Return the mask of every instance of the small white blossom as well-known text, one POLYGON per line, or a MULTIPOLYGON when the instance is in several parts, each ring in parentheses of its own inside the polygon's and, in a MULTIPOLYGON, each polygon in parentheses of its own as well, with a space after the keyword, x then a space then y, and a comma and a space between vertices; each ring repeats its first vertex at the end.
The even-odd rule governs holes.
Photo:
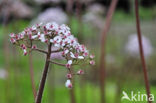
POLYGON ((72 64, 72 60, 69 60, 68 63, 69 64, 71 65, 72 64))
POLYGON ((15 37, 15 35, 16 34, 12 33, 10 35, 11 39, 13 37, 15 37))
POLYGON ((71 52, 70 51, 70 55, 72 58, 76 58, 74 54, 71 52))
POLYGON ((65 55, 66 54, 70 51, 66 49, 65 51, 65 55))
POLYGON ((39 38, 41 41, 41 42, 45 42, 45 38, 44 34, 41 34, 39 38))
POLYGON ((27 55, 27 52, 25 48, 23 51, 24 52, 23 55, 27 55))
POLYGON ((39 36, 37 35, 33 35, 32 38, 33 39, 37 38, 39 36))
POLYGON ((82 56, 78 56, 78 59, 84 59, 84 57, 82 56))
POLYGON ((66 87, 68 88, 72 88, 72 84, 70 80, 67 80, 65 84, 66 87))

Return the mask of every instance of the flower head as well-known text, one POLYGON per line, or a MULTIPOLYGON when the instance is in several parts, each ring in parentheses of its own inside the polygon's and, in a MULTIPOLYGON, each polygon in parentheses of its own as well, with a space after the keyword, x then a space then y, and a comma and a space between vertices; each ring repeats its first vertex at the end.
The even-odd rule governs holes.
MULTIPOLYGON (((59 57, 64 58, 61 60, 66 60, 67 63, 62 66, 65 66, 70 71, 67 75, 67 79, 71 79, 74 73, 71 73, 72 66, 74 65, 89 64, 94 65, 95 63, 94 59, 93 61, 94 55, 90 55, 88 50, 84 45, 79 43, 78 41, 72 34, 69 27, 64 24, 60 25, 54 22, 51 23, 42 24, 44 23, 42 23, 34 25, 25 29, 20 33, 16 34, 12 33, 10 35, 10 39, 11 43, 15 45, 20 46, 23 51, 23 55, 27 55, 32 50, 42 51, 47 54, 47 51, 40 50, 36 45, 35 43, 37 42, 44 43, 44 44, 49 46, 50 43, 52 47, 53 48, 57 48, 57 52, 53 52, 53 50, 50 51, 52 51, 50 56, 53 60, 59 57)), ((69 88, 73 87, 72 86, 72 82, 71 84, 70 80, 67 80, 66 85, 69 88)), ((76 73, 79 74, 79 75, 84 73, 82 72, 84 71, 80 70, 76 73)), ((56 63, 54 64, 58 64, 60 63, 56 63)))

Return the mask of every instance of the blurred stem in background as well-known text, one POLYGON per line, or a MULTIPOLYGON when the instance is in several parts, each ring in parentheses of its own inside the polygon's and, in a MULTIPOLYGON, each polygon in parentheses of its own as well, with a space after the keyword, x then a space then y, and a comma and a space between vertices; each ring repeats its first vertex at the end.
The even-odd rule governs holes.
POLYGON ((136 26, 138 38, 139 45, 140 55, 141 60, 142 64, 142 67, 144 75, 144 80, 147 94, 148 98, 148 103, 153 103, 149 100, 150 96, 150 89, 148 77, 147 68, 144 56, 143 46, 142 43, 142 39, 140 27, 139 13, 138 0, 135 0, 135 7, 136 21, 136 26))
POLYGON ((80 81, 80 86, 81 90, 80 88, 80 93, 79 96, 80 94, 80 99, 81 103, 87 103, 86 96, 87 98, 87 90, 85 85, 86 83, 86 74, 85 74, 81 76, 80 81))
POLYGON ((71 25, 72 17, 73 4, 73 0, 67 0, 67 4, 66 9, 68 15, 69 21, 68 19, 69 25, 71 25))
MULTIPOLYGON (((7 34, 8 26, 9 25, 7 25, 10 14, 8 11, 7 12, 5 8, 7 8, 8 4, 7 6, 7 2, 4 2, 3 6, 4 5, 5 5, 1 11, 4 12, 3 19, 2 18, 3 29, 4 27, 3 31, 3 35, 5 35, 4 38, 4 43, 3 41, 4 45, 4 50, 3 48, 4 52, 4 56, 5 54, 4 58, 5 64, 5 68, 8 73, 11 73, 9 72, 10 66, 10 60, 9 56, 10 58, 9 53, 10 55, 9 51, 8 36, 5 34, 7 34)), ((10 99, 11 101, 10 97, 11 97, 9 92, 10 92, 8 89, 8 88, 10 84, 9 83, 9 78, 10 80, 9 76, 8 74, 7 79, 5 83, 5 92, 6 94, 5 95, 6 99, 5 97, 5 102, 9 103, 10 101, 11 103, 10 99)))
POLYGON ((104 26, 103 32, 102 33, 101 46, 101 50, 100 65, 100 87, 101 91, 100 89, 101 95, 101 103, 105 103, 105 89, 104 91, 105 85, 105 76, 106 78, 105 74, 106 76, 105 67, 105 52, 106 38, 107 32, 109 31, 110 27, 111 20, 117 4, 118 0, 112 0, 111 4, 108 10, 108 12, 106 18, 106 22, 104 26))
MULTIPOLYGON (((78 30, 77 28, 78 32, 78 35, 80 42, 84 42, 83 37, 83 29, 82 14, 82 1, 78 0, 76 0, 76 16, 78 20, 78 30)), ((80 99, 81 103, 87 103, 86 99, 87 95, 85 85, 86 81, 85 83, 85 76, 82 76, 80 82, 81 85, 79 86, 81 87, 80 92, 80 99)))
POLYGON ((79 1, 81 0, 76 0, 76 16, 78 20, 78 30, 77 28, 78 32, 78 35, 80 42, 83 42, 83 37, 82 32, 83 34, 83 29, 82 16, 82 2, 79 1))
MULTIPOLYGON (((10 65, 10 60, 9 56, 10 58, 9 53, 10 55, 9 51, 9 47, 8 44, 9 46, 8 41, 8 37, 6 36, 4 36, 4 50, 3 48, 4 52, 5 57, 4 55, 5 59, 4 57, 5 61, 4 59, 5 63, 5 68, 8 73, 9 73, 10 65)), ((5 85, 5 90, 6 96, 4 97, 6 97, 5 101, 9 103, 10 98, 9 100, 8 98, 10 97, 9 89, 8 91, 9 83, 9 74, 7 77, 8 80, 6 80, 5 85)), ((3 29, 4 27, 3 31, 3 35, 6 35, 7 33, 7 28, 5 20, 3 22, 3 29)), ((6 16, 5 16, 6 18, 8 17, 6 16)))
MULTIPOLYGON (((67 4, 66 11, 67 11, 69 20, 68 19, 68 23, 71 27, 72 22, 71 24, 72 20, 72 15, 73 5, 74 1, 72 0, 67 0, 67 4)), ((72 103, 76 103, 75 97, 76 97, 75 95, 75 91, 74 86, 70 91, 69 89, 70 95, 70 102, 72 103)), ((73 81, 74 77, 72 80, 73 86, 74 84, 74 79, 73 81)), ((72 75, 72 77, 73 77, 73 76, 72 75)))

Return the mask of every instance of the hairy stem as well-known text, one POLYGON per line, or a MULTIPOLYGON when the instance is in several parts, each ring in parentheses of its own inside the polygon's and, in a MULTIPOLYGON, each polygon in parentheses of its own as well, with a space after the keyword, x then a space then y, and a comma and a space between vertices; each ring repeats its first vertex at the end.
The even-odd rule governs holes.
POLYGON ((136 21, 136 26, 138 38, 139 46, 140 54, 142 65, 142 67, 144 75, 144 80, 147 94, 148 98, 148 103, 152 103, 153 102, 149 101, 150 95, 150 88, 148 78, 147 69, 145 60, 144 55, 143 47, 142 42, 141 32, 140 27, 139 13, 138 6, 138 0, 135 0, 135 7, 136 21))
POLYGON ((106 35, 109 30, 112 17, 116 7, 116 5, 118 1, 119 0, 112 0, 111 4, 108 11, 106 19, 106 23, 105 23, 103 32, 102 36, 101 45, 101 51, 100 66, 100 81, 101 95, 101 103, 104 103, 105 101, 105 93, 104 95, 105 91, 104 93, 105 78, 105 73, 106 75, 105 70, 105 47, 106 35))
POLYGON ((49 62, 51 51, 51 44, 52 46, 51 42, 50 45, 48 47, 48 53, 46 59, 46 61, 44 69, 41 80, 39 88, 36 99, 36 102, 34 103, 41 103, 42 99, 42 97, 43 93, 46 80, 48 71, 49 65, 50 62, 49 62))

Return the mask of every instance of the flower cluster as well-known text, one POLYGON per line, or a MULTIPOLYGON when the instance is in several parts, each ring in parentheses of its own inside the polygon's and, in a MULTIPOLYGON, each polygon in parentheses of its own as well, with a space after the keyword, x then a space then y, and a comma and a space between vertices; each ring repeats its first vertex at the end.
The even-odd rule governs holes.
MULTIPOLYGON (((68 81, 67 79, 66 86, 69 88, 73 87, 72 86, 71 79, 74 73, 71 72, 71 67, 74 65, 84 64, 89 64, 94 65, 95 63, 93 59, 94 57, 94 55, 90 55, 88 50, 87 49, 84 45, 79 44, 78 40, 71 34, 70 29, 69 27, 64 24, 60 25, 57 24, 53 22, 54 23, 41 24, 43 23, 35 25, 29 28, 27 28, 22 32, 18 34, 11 33, 10 35, 11 39, 10 38, 11 43, 12 43, 21 47, 24 53, 24 55, 27 55, 29 53, 26 51, 31 50, 29 51, 34 50, 42 51, 38 49, 36 45, 34 45, 34 41, 39 41, 48 45, 51 44, 52 44, 52 48, 53 47, 59 48, 57 50, 57 52, 61 53, 62 57, 68 62, 65 65, 65 66, 69 71, 69 73, 67 75, 68 81)), ((74 74, 80 75, 84 73, 83 70, 80 70, 76 73, 74 74)), ((53 51, 50 52, 53 53, 53 51)))

